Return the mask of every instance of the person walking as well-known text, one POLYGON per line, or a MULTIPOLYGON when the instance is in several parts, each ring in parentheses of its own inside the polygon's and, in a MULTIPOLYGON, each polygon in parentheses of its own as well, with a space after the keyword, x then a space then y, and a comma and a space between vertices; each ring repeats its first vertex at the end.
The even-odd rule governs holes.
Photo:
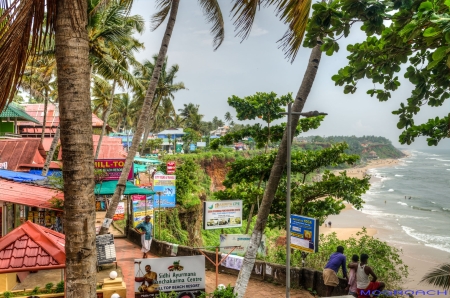
MULTIPOLYGON (((352 268, 349 270, 348 277, 348 284, 345 290, 348 291, 348 295, 353 295, 351 296, 357 297, 358 296, 357 291, 357 285, 356 270, 358 269, 352 268)), ((352 263, 354 263, 358 264, 359 260, 359 256, 355 254, 355 255, 352 256, 352 263)), ((351 262, 349 265, 350 266, 351 262)))
POLYGON ((136 232, 137 232, 142 235, 141 236, 141 243, 142 247, 141 251, 143 252, 143 258, 147 258, 147 254, 150 250, 152 239, 152 234, 153 226, 151 222, 150 223, 151 217, 152 216, 147 215, 146 217, 145 215, 145 220, 137 225, 135 228, 136 232))
POLYGON ((376 274, 373 272, 372 268, 367 265, 369 256, 366 254, 361 254, 360 263, 353 263, 349 264, 349 268, 354 269, 356 268, 357 293, 357 298, 364 298, 372 296, 378 296, 383 289, 385 288, 385 284, 382 282, 378 282, 376 274), (369 279, 369 275, 372 276, 372 280, 369 279))
POLYGON ((339 280, 337 276, 337 272, 338 272, 340 267, 342 267, 343 276, 348 280, 347 275, 346 262, 346 258, 344 254, 344 249, 342 246, 338 246, 336 252, 331 255, 328 262, 325 267, 323 271, 323 279, 327 289, 326 292, 326 297, 330 297, 335 287, 339 284, 339 280))

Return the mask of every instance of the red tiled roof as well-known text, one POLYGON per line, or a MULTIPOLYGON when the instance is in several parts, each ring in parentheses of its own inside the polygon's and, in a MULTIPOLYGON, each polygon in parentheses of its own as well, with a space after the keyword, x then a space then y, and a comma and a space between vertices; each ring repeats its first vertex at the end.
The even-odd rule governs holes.
POLYGON ((11 272, 30 271, 65 268, 65 236, 59 233, 40 226, 29 221, 23 224, 9 233, 4 237, 0 239, 0 272, 4 273, 11 272))
MULTIPOLYGON (((20 164, 19 166, 20 168, 25 170, 26 169, 36 168, 41 169, 43 168, 45 164, 43 163, 41 164, 20 164)), ((52 161, 50 163, 49 169, 61 169, 61 164, 60 162, 52 161)))
MULTIPOLYGON (((120 138, 116 138, 104 136, 102 142, 98 159, 124 159, 127 155, 123 148, 122 141, 120 138)), ((100 135, 93 135, 93 155, 95 155, 96 150, 100 135)), ((58 157, 58 160, 62 160, 62 152, 60 149, 58 157)))
POLYGON ((19 138, 17 139, 6 139, 0 140, 0 163, 8 162, 7 163, 8 170, 17 171, 20 167, 21 164, 42 164, 46 162, 44 158, 39 151, 39 149, 43 150, 42 145, 40 145, 40 139, 36 138, 19 138))
MULTIPOLYGON (((38 127, 42 127, 44 115, 44 103, 40 104, 25 104, 21 105, 25 108, 26 113, 27 113, 41 123, 40 125, 30 122, 20 122, 17 126, 38 127)), ((60 119, 59 118, 59 111, 57 107, 53 104, 49 103, 47 109, 47 115, 45 127, 58 127, 60 119)), ((103 121, 94 114, 92 114, 92 127, 102 127, 103 121)))
POLYGON ((50 209, 55 209, 48 201, 55 197, 60 199, 64 199, 63 193, 51 188, 24 183, 20 183, 0 178, 0 201, 15 203, 28 206, 35 207, 50 209))

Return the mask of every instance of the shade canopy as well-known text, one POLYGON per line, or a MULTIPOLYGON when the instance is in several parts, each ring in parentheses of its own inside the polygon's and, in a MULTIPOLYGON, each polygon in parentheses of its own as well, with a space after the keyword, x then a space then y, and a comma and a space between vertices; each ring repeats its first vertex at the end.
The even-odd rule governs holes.
POLYGON ((161 162, 160 161, 155 159, 151 159, 139 157, 135 157, 134 160, 136 162, 138 162, 150 164, 161 164, 161 162))
MULTIPOLYGON (((96 185, 95 188, 95 195, 113 195, 117 185, 118 181, 114 180, 115 181, 105 181, 96 185)), ((124 190, 124 195, 151 195, 155 194, 155 192, 149 189, 144 188, 140 188, 134 185, 130 182, 127 182, 126 185, 125 192, 124 190)))
POLYGON ((0 119, 4 119, 8 120, 9 119, 13 121, 15 120, 18 121, 27 121, 32 122, 36 124, 40 124, 40 122, 25 112, 24 108, 14 103, 11 103, 3 109, 4 110, 0 112, 0 119))
POLYGON ((147 172, 147 170, 148 170, 146 165, 136 164, 134 164, 133 169, 135 174, 138 173, 147 172))

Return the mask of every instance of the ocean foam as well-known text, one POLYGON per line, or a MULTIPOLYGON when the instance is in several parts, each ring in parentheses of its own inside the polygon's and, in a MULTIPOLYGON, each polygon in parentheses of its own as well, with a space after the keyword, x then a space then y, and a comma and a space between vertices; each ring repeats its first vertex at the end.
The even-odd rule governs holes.
POLYGON ((447 161, 445 162, 449 161, 450 161, 450 160, 438 159, 436 160, 441 161, 447 161))
POLYGON ((394 189, 390 189, 387 191, 392 192, 394 191, 394 189))
POLYGON ((399 201, 397 203, 404 206, 408 206, 409 205, 403 202, 399 201))
POLYGON ((407 163, 413 163, 413 161, 404 161, 407 163))
POLYGON ((420 233, 416 232, 416 230, 410 227, 404 226, 402 226, 403 231, 411 237, 421 242, 425 243, 426 246, 435 248, 443 251, 450 252, 450 237, 446 236, 442 236, 427 234, 420 233))
POLYGON ((404 177, 404 175, 399 175, 397 174, 394 176, 399 177, 404 177))

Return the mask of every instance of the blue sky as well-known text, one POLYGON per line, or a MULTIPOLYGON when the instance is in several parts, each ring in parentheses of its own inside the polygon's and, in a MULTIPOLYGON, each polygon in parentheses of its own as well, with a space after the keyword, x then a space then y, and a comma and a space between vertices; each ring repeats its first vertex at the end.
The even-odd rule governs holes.
MULTIPOLYGON (((233 95, 242 97, 259 92, 274 92, 280 95, 290 92, 295 96, 301 83, 311 49, 305 48, 300 49, 294 64, 285 59, 282 50, 278 48, 277 40, 282 37, 287 27, 276 16, 272 8, 260 8, 249 38, 243 42, 235 36, 234 28, 230 13, 232 1, 219 0, 225 20, 225 41, 217 51, 213 51, 212 37, 209 33, 209 27, 196 0, 185 0, 180 3, 178 15, 168 52, 169 64, 178 64, 180 68, 177 79, 184 82, 188 90, 176 92, 174 104, 177 110, 190 102, 200 105, 200 112, 205 115, 204 120, 211 120, 215 115, 223 119, 224 114, 228 111, 235 116, 235 110, 227 105, 227 98, 233 95)), ((361 42, 366 36, 355 26, 351 35, 340 43, 340 52, 330 57, 323 55, 312 90, 303 111, 318 110, 329 114, 319 129, 310 132, 304 135, 319 135, 323 136, 336 135, 374 135, 388 137, 397 147, 400 131, 396 128, 397 116, 390 114, 409 96, 412 86, 402 78, 402 86, 392 96, 388 102, 380 102, 366 94, 366 90, 374 86, 367 80, 360 82, 358 91, 351 95, 344 95, 342 87, 335 86, 331 78, 338 70, 346 65, 346 46, 350 43, 361 42)), ((145 49, 136 55, 139 60, 149 59, 158 53, 165 27, 165 23, 155 31, 150 31, 150 17, 155 11, 154 1, 136 0, 133 5, 132 14, 141 14, 146 21, 146 32, 138 38, 145 43, 145 49)), ((438 109, 425 107, 417 118, 415 123, 420 123, 431 117, 446 115, 450 110, 450 101, 438 109)), ((425 140, 421 139, 414 144, 415 148, 427 147, 425 140)), ((440 148, 450 146, 450 140, 440 143, 440 148)))

